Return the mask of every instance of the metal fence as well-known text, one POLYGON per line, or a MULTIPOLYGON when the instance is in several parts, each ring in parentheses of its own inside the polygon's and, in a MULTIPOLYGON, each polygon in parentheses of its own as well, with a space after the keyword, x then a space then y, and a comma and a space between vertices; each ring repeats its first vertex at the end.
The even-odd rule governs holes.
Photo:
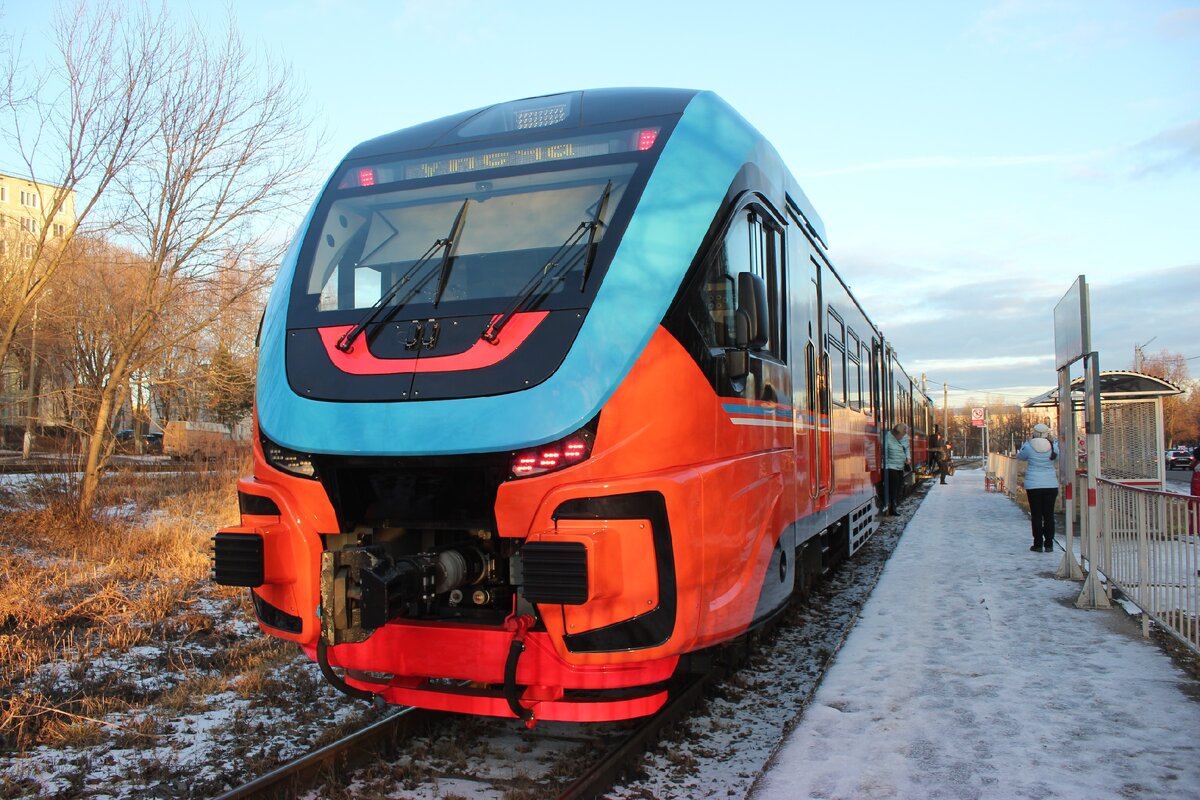
POLYGON ((1193 649, 1200 653, 1200 498, 1130 487, 1106 480, 1097 482, 1100 510, 1099 550, 1094 560, 1085 552, 1084 557, 1094 562, 1102 574, 1142 611, 1193 649))
MULTIPOLYGON (((1115 586, 1143 612, 1144 629, 1151 618, 1196 652, 1200 654, 1200 498, 1133 487, 1112 480, 1098 479, 1099 526, 1095 558, 1088 551, 1087 526, 1087 479, 1080 474, 1074 487, 1076 522, 1074 530, 1083 560, 1090 567, 1093 563, 1107 582, 1106 590, 1110 596, 1115 586)), ((1018 459, 992 453, 987 461, 986 488, 1017 498, 1020 488, 1018 459)))
POLYGON ((1015 497, 1018 486, 1018 469, 1019 461, 1015 458, 993 453, 988 455, 985 479, 985 489, 989 491, 997 491, 1015 497))

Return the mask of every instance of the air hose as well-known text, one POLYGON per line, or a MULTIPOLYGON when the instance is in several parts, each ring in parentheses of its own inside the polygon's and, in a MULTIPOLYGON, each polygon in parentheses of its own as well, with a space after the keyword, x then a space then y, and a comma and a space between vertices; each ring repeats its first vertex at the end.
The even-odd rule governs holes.
POLYGON ((318 638, 317 649, 317 662, 323 675, 330 684, 343 693, 353 698, 373 703, 376 697, 375 693, 351 686, 333 670, 328 660, 327 645, 323 635, 318 638))
POLYGON ((514 635, 505 665, 503 693, 506 701, 513 714, 524 722, 527 727, 532 728, 536 722, 532 709, 522 705, 520 699, 526 687, 516 684, 517 669, 521 654, 525 651, 524 636, 534 621, 529 615, 521 615, 507 622, 505 626, 514 628, 514 635))

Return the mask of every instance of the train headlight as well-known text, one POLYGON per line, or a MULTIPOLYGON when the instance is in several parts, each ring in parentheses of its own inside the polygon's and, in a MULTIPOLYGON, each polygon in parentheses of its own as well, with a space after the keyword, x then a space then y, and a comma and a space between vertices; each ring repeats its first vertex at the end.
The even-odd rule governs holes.
POLYGON ((568 467, 587 459, 591 453, 594 436, 591 430, 585 428, 555 442, 515 452, 512 456, 510 474, 511 478, 521 478, 544 474, 568 467))
POLYGON ((264 456, 268 464, 277 469, 288 474, 305 478, 318 479, 316 465, 311 455, 287 449, 273 442, 264 436, 260 436, 264 456))

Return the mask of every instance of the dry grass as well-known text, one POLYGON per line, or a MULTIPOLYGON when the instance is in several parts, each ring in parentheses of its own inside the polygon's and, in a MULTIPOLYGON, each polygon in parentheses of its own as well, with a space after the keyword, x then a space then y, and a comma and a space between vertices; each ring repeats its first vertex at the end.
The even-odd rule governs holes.
MULTIPOLYGON (((169 692, 185 692, 170 681, 211 680, 205 673, 219 666, 239 668, 279 658, 281 649, 264 639, 198 656, 182 645, 215 636, 212 617, 192 609, 202 596, 245 608, 244 592, 224 590, 208 582, 210 538, 217 527, 238 520, 234 473, 163 475, 133 473, 110 476, 104 481, 104 504, 125 507, 126 515, 81 516, 73 507, 70 485, 48 480, 34 485, 24 509, 0 513, 0 699, 0 750, 24 750, 43 743, 84 745, 113 727, 100 718, 137 707, 169 692), (128 667, 138 659, 114 661, 136 648, 152 644, 150 659, 136 673, 128 667), (179 677, 164 680, 160 673, 179 677)), ((133 731, 116 730, 121 736, 147 736, 153 720, 133 731)))

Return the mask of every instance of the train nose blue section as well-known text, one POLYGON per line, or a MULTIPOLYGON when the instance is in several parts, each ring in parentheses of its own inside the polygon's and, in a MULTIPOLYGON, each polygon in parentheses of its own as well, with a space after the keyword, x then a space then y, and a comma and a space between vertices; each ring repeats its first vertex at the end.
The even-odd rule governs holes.
POLYGON ((546 381, 526 390, 495 396, 431 401, 375 402, 327 402, 300 397, 290 388, 285 367, 286 307, 300 247, 299 237, 287 254, 268 306, 262 334, 258 380, 257 409, 262 433, 281 445, 301 452, 371 455, 428 455, 502 451, 556 440, 580 428, 596 415, 632 367, 665 314, 736 173, 763 141, 757 132, 713 93, 699 93, 689 104, 664 147, 576 341, 557 370, 546 381))

